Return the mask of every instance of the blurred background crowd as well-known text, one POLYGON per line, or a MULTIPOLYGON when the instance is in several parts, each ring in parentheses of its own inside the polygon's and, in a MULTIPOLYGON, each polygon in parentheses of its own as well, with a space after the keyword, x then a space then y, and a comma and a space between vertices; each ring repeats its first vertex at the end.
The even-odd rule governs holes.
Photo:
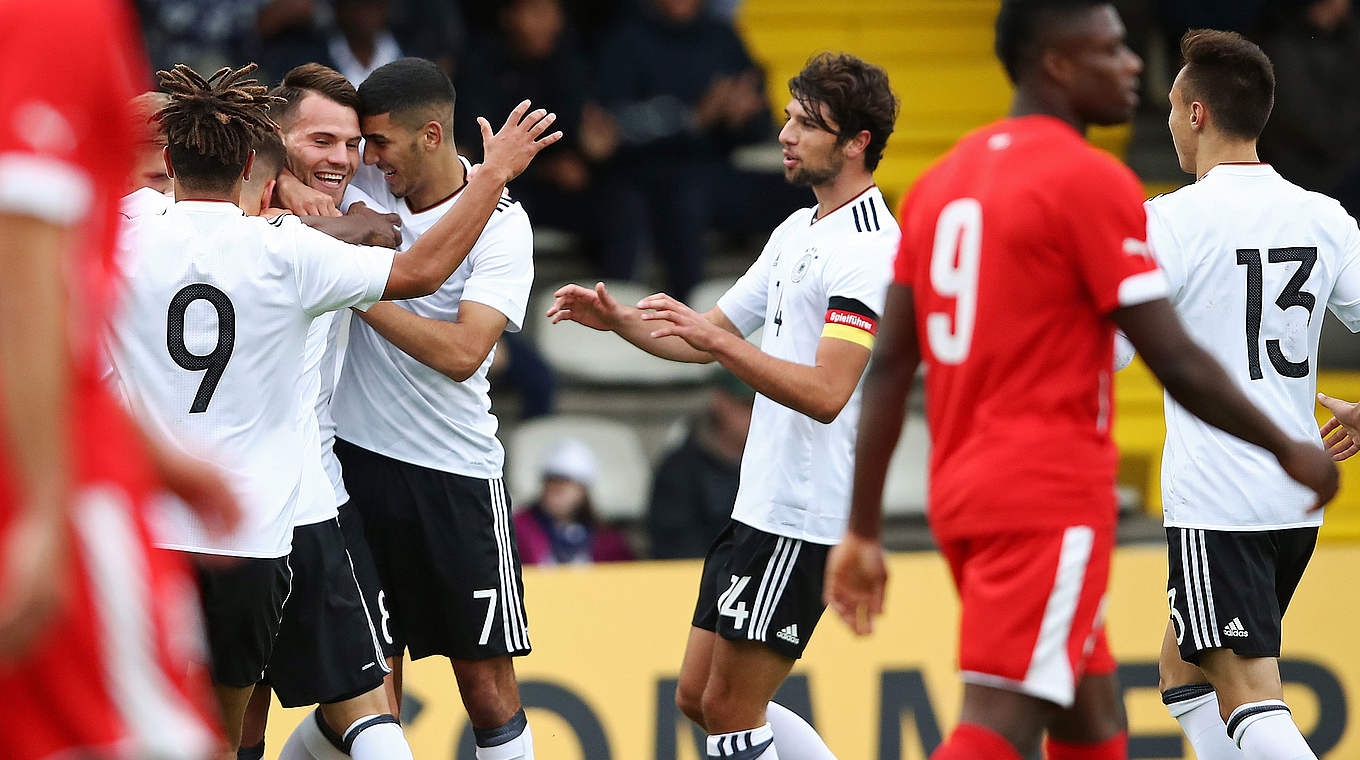
MULTIPOLYGON (((315 61, 334 67, 357 85, 375 68, 403 55, 429 57, 448 73, 456 86, 455 138, 461 152, 476 161, 481 148, 474 117, 484 114, 495 123, 524 97, 555 111, 568 136, 510 187, 534 223, 537 271, 534 308, 541 314, 553 289, 568 281, 610 280, 621 299, 662 289, 705 310, 756 256, 772 228, 813 196, 782 181, 776 137, 784 103, 783 78, 819 49, 844 48, 887 67, 905 106, 878 180, 894 204, 919 171, 965 131, 1004 113, 1006 87, 988 47, 996 0, 867 0, 854 4, 803 0, 137 0, 152 66, 163 69, 184 61, 202 72, 255 60, 269 83, 300 63, 315 61)), ((508 480, 520 509, 516 525, 526 562, 559 563, 702 556, 731 511, 753 394, 728 374, 661 362, 578 326, 533 325, 522 335, 506 336, 493 377, 493 395, 509 457, 508 480)), ((1277 106, 1261 144, 1262 156, 1289 180, 1336 197, 1355 215, 1360 209, 1360 30, 1352 0, 1115 0, 1129 29, 1130 43, 1146 62, 1143 105, 1133 125, 1096 141, 1122 155, 1155 193, 1184 185, 1166 129, 1167 91, 1178 67, 1178 39, 1188 27, 1239 30, 1261 43, 1276 64, 1277 106)), ((919 540, 924 498, 924 422, 915 415, 888 484, 888 509, 905 528, 894 539, 900 548, 919 540)), ((1323 367, 1360 368, 1360 349, 1333 323, 1324 333, 1323 367)), ((1134 511, 1147 490, 1135 482, 1128 500, 1134 511)))

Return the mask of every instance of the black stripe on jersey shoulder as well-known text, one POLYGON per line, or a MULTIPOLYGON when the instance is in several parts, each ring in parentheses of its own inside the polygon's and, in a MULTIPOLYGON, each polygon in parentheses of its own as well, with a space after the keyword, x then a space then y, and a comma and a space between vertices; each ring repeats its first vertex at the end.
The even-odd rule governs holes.
POLYGON ((269 220, 268 223, 273 226, 281 228, 285 218, 289 216, 294 216, 294 214, 288 213, 284 213, 286 214, 281 214, 273 219, 269 220))
POLYGON ((864 230, 861 224, 859 212, 859 208, 859 206, 852 207, 852 212, 856 229, 858 232, 863 232, 864 230))
POLYGON ((878 232, 881 228, 876 211, 876 204, 873 198, 869 197, 866 201, 868 207, 872 215, 872 222, 874 230, 878 232))
POLYGON ((839 296, 833 296, 829 299, 828 306, 828 310, 835 310, 847 312, 859 315, 874 321, 877 321, 879 317, 875 311, 861 301, 857 299, 839 296))

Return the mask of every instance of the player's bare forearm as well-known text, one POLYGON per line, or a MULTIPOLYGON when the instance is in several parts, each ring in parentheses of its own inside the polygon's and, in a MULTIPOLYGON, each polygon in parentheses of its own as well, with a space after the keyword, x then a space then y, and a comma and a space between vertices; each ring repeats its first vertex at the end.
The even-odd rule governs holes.
POLYGON ((914 301, 911 289, 894 284, 889 289, 876 352, 865 375, 864 392, 857 436, 855 466, 848 531, 862 537, 876 540, 882 535, 882 496, 890 461, 900 437, 906 416, 911 389, 920 360, 914 317, 914 301))
POLYGON ((1164 299, 1116 310, 1112 316, 1149 368, 1179 404, 1207 423, 1245 441, 1261 447, 1280 457, 1292 441, 1242 393, 1223 368, 1187 334, 1169 302, 1164 299))
POLYGON ((66 283, 64 274, 70 233, 62 227, 24 215, 0 215, 0 264, 6 276, 0 280, 0 395, 6 445, 13 456, 21 489, 20 511, 43 511, 58 517, 67 494, 70 472, 67 438, 69 431, 70 361, 66 316, 66 283))
POLYGON ((728 334, 711 351, 716 360, 753 389, 774 401, 825 424, 834 421, 850 398, 868 361, 869 350, 857 344, 834 338, 823 338, 819 344, 815 365, 806 365, 775 358, 738 336, 728 334))
POLYGON ((448 322, 419 316, 395 304, 379 303, 364 312, 358 312, 359 316, 385 339, 416 360, 458 382, 465 381, 474 374, 484 361, 504 328, 505 318, 493 309, 479 304, 465 302, 460 307, 459 322, 448 322))
POLYGON ((712 363, 716 359, 711 353, 694 348, 682 338, 675 336, 656 338, 651 337, 651 333, 668 323, 664 321, 644 321, 641 317, 643 311, 627 306, 614 332, 633 345, 655 356, 672 361, 702 364, 712 363))

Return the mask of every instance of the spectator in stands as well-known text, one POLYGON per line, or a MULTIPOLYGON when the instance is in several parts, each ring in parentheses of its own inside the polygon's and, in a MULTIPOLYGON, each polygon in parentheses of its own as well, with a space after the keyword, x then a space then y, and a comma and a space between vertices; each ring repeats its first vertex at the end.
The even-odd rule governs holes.
POLYGON ((708 245, 706 233, 715 228, 739 234, 765 234, 797 207, 811 203, 807 192, 786 186, 780 173, 749 173, 732 168, 730 157, 734 148, 772 139, 774 134, 761 71, 748 54, 733 24, 702 14, 704 0, 651 0, 645 11, 616 28, 603 44, 598 69, 601 100, 618 121, 621 144, 602 177, 597 202, 610 218, 601 252, 604 278, 636 279, 636 256, 651 247, 667 270, 666 292, 682 300, 703 276, 708 245))
POLYGON ((663 459, 654 477, 651 502, 647 515, 647 528, 653 557, 659 559, 704 557, 713 541, 729 520, 737 492, 741 458, 750 424, 754 392, 729 372, 723 371, 713 383, 707 409, 694 423, 685 441, 663 459))
POLYGON ((480 154, 481 141, 475 117, 511 111, 525 97, 557 113, 557 124, 568 136, 515 181, 511 194, 523 204, 537 226, 558 228, 577 234, 586 250, 595 250, 601 241, 600 227, 610 215, 588 191, 598 162, 612 154, 617 145, 617 129, 610 115, 594 101, 589 65, 566 21, 561 0, 507 0, 499 8, 495 32, 477 37, 456 81, 459 103, 455 135, 459 150, 475 161, 480 154))
POLYGON ((250 50, 254 39, 257 3, 223 2, 219 0, 136 0, 135 4, 140 15, 148 53, 155 69, 170 69, 177 63, 184 63, 199 71, 210 72, 234 62, 250 50))
POLYGON ((1338 199, 1352 215, 1360 215, 1360 101, 1360 24, 1355 17, 1350 0, 1306 0, 1267 36, 1264 46, 1274 63, 1277 83, 1275 108, 1260 141, 1261 156, 1292 182, 1338 199))
POLYGON ((603 525, 594 514, 589 492, 597 477, 598 469, 595 454, 584 442, 572 437, 560 441, 549 450, 542 463, 543 490, 537 501, 514 516, 514 527, 522 562, 527 565, 574 564, 632 560, 634 556, 620 533, 603 525))
POLYGON ((335 20, 334 29, 328 37, 327 50, 330 66, 342 74, 357 88, 376 69, 405 55, 390 27, 390 0, 334 0, 335 20))

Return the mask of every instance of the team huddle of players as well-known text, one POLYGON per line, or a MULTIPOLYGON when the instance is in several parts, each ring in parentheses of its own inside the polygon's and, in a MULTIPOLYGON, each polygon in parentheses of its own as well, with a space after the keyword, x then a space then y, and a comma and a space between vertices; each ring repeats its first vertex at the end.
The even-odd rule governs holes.
MULTIPOLYGON (((1127 736, 1103 615, 1115 528, 1112 374, 1137 352, 1168 389, 1164 474, 1170 616, 1161 661, 1163 699, 1201 758, 1314 758, 1283 701, 1277 666, 1283 614, 1308 562, 1341 459, 1360 443, 1357 407, 1326 398, 1336 415, 1325 445, 1312 423, 1322 308, 1360 329, 1360 230, 1333 200, 1296 188, 1256 158, 1255 143, 1274 102, 1271 62, 1235 33, 1196 31, 1185 35, 1169 123, 1190 187, 1146 203, 1133 173, 1083 140, 1087 125, 1126 122, 1136 105, 1141 61, 1125 46, 1119 14, 1102 0, 1005 0, 997 21, 997 52, 1017 91, 1009 117, 967 135, 916 182, 895 219, 872 180, 899 109, 883 69, 849 55, 818 54, 791 80, 781 141, 785 176, 817 199, 779 226, 746 274, 705 314, 662 294, 620 305, 604 286, 559 288, 547 317, 614 332, 643 351, 674 361, 721 363, 758 392, 732 520, 707 554, 675 699, 707 735, 708 758, 822 760, 835 757, 807 722, 772 699, 807 645, 827 603, 861 635, 882 610, 881 492, 918 368, 924 363, 932 444, 929 519, 961 598, 959 665, 965 685, 961 721, 932 758, 1022 758, 1043 745, 1048 758, 1124 759, 1127 736)), ((453 145, 454 89, 433 63, 409 57, 381 67, 356 88, 331 69, 309 63, 269 89, 244 69, 160 71, 159 92, 132 99, 126 18, 104 0, 60 0, 89 19, 64 31, 85 56, 108 56, 116 86, 34 96, 35 81, 1 90, 0 188, 10 264, 70 257, 74 281, 30 273, 70 289, 84 325, 70 368, 51 357, 52 387, 5 391, 8 438, 39 442, 2 451, 4 558, 11 607, 55 616, 40 627, 0 614, 0 688, 19 695, 17 756, 261 757, 271 692, 286 706, 319 705, 282 746, 280 758, 411 758, 399 714, 403 657, 447 656, 474 730, 478 760, 533 758, 533 742, 516 684, 512 658, 530 653, 528 622, 487 377, 499 335, 522 328, 533 275, 531 223, 505 186, 558 138, 552 114, 525 101, 496 129, 480 117, 485 161, 473 168, 453 145), (40 571, 58 568, 67 541, 77 603, 44 608, 40 571), (49 462, 68 462, 71 499, 31 496, 67 474, 49 462), (209 672, 193 667, 201 619, 209 672), (42 135, 67 129, 75 148, 42 135), (80 248, 58 233, 81 228, 80 248)), ((0 324, 0 371, 55 333, 21 336, 0 324)), ((18 301, 31 325, 64 325, 40 286, 18 301)), ((0 29, 23 29, 26 9, 3 6, 0 29)))

